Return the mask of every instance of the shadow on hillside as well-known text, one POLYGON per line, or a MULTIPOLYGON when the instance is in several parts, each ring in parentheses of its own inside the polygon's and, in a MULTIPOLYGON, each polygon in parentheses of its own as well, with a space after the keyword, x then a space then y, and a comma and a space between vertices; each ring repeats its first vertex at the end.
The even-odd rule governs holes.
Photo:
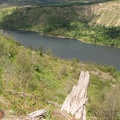
POLYGON ((34 27, 37 27, 37 29, 42 28, 46 28, 52 30, 60 28, 70 28, 70 24, 74 21, 75 22, 79 22, 83 23, 87 25, 95 16, 93 13, 92 8, 91 6, 86 6, 86 5, 84 6, 76 6, 66 7, 62 6, 52 7, 28 7, 16 8, 12 14, 9 14, 5 16, 0 24, 1 28, 8 29, 30 29, 34 27))

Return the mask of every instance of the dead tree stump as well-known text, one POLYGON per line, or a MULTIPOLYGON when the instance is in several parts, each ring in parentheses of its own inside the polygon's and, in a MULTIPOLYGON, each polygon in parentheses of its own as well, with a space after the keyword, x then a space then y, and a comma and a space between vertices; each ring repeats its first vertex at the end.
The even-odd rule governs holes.
POLYGON ((67 111, 65 112, 72 114, 70 115, 75 116, 76 119, 86 120, 86 113, 85 104, 87 101, 87 89, 89 82, 89 72, 86 72, 82 71, 79 78, 78 84, 75 86, 73 86, 71 93, 68 95, 62 106, 61 111, 67 111))

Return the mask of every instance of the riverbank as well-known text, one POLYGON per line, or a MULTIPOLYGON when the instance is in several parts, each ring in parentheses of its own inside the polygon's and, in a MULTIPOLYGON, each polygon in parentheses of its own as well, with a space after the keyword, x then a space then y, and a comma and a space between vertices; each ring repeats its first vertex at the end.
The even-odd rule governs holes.
MULTIPOLYGON (((57 38, 64 38, 77 40, 87 44, 98 45, 103 46, 107 46, 111 47, 120 48, 120 46, 118 47, 110 45, 106 45, 101 43, 98 43, 88 42, 84 40, 73 38, 68 37, 64 36, 59 36, 49 35, 45 34, 45 37, 46 36, 57 38)), ((44 35, 44 34, 40 34, 40 35, 44 35)), ((35 32, 37 31, 32 31, 35 32)), ((89 41, 89 40, 88 39, 88 41, 89 41)))
MULTIPOLYGON (((109 14, 105 12, 107 12, 111 13, 108 9, 104 9, 105 5, 110 6, 112 10, 112 1, 99 5, 95 5, 94 9, 92 5, 85 6, 79 5, 81 6, 72 6, 66 7, 68 6, 59 7, 61 6, 42 7, 16 8, 10 11, 9 13, 9 9, 1 10, 1 14, 5 14, 0 16, 2 20, 0 23, 0 27, 4 29, 8 29, 25 30, 40 32, 40 34, 41 34, 54 37, 67 38, 80 40, 83 42, 93 44, 103 45, 115 47, 120 47, 120 39, 119 41, 120 35, 120 29, 119 24, 114 26, 103 26, 96 24, 94 20, 94 23, 93 20, 97 19, 96 23, 99 23, 99 18, 95 17, 99 16, 97 11, 98 7, 100 10, 102 5, 102 13, 100 14, 104 13, 109 14), (90 14, 89 12, 93 9, 96 10, 90 14), (11 21, 13 22, 11 25, 11 21), (82 12, 77 12, 80 11, 82 12)), ((118 12, 117 16, 115 13, 115 17, 114 22, 116 21, 118 23, 118 18, 120 17, 119 15, 119 9, 117 9, 117 4, 114 4, 115 9, 114 10, 117 14, 118 12)), ((105 19, 104 21, 100 20, 101 24, 105 21, 107 20, 105 19)))
POLYGON ((42 50, 42 51, 51 53, 54 55, 64 59, 69 59, 76 58, 83 61, 91 61, 99 64, 106 65, 110 65, 115 66, 119 71, 120 67, 119 56, 120 49, 118 48, 104 46, 89 44, 87 44, 75 39, 52 37, 42 35, 41 36, 39 32, 35 33, 37 32, 19 31, 13 30, 5 30, 4 33, 8 33, 8 37, 9 35, 12 36, 18 42, 27 47, 33 48, 37 50, 42 50))
MULTIPOLYGON (((43 32, 37 31, 31 29, 31 30, 25 30, 25 31, 29 31, 30 32, 31 31, 31 32, 38 32, 40 35, 48 36, 48 37, 54 37, 54 38, 67 38, 67 39, 74 39, 74 40, 77 40, 87 44, 93 44, 93 45, 109 46, 110 47, 120 48, 120 46, 114 46, 109 44, 105 44, 100 42, 96 42, 96 43, 92 41, 92 42, 90 40, 84 40, 84 39, 76 38, 77 37, 61 36, 61 35, 56 36, 56 35, 45 34, 43 32)), ((21 31, 22 29, 20 29, 21 31)), ((24 29, 23 30, 24 30, 24 29)), ((97 41, 97 40, 96 41, 97 41)))
MULTIPOLYGON (((59 38, 65 38, 70 39, 77 40, 84 43, 89 44, 95 45, 106 46, 118 48, 120 48, 120 46, 116 46, 118 47, 114 46, 108 45, 102 43, 98 43, 88 42, 88 40, 84 41, 86 40, 78 39, 74 38, 65 36, 58 36, 46 34, 44 34, 38 31, 32 30, 30 30, 18 29, 19 32, 19 30, 22 31, 35 32, 39 33, 41 35, 50 37, 59 38)), ((0 29, 1 31, 5 29, 3 29, 0 29)), ((10 29, 6 29, 7 30, 12 30, 10 29)))

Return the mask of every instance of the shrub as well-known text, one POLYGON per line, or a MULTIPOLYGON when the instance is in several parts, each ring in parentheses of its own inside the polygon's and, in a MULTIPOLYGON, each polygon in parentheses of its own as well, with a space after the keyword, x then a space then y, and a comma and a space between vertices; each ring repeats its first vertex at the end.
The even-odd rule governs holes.
POLYGON ((63 65, 60 69, 59 73, 62 75, 66 75, 66 67, 64 66, 63 65))

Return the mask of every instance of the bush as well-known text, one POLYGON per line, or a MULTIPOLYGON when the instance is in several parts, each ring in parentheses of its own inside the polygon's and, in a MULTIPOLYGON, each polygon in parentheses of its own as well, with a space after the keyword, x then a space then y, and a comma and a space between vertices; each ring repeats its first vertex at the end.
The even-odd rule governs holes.
POLYGON ((63 65, 60 69, 59 73, 62 75, 66 75, 67 74, 66 71, 66 67, 64 66, 63 65))

